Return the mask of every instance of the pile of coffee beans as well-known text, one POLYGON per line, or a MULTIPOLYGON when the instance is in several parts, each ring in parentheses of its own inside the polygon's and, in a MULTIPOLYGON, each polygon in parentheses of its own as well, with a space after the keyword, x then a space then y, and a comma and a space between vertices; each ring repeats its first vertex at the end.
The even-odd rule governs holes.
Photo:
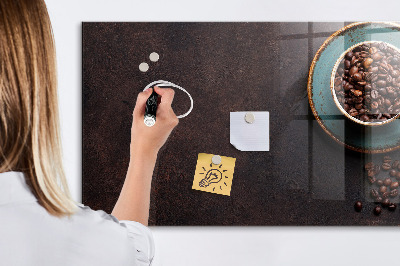
MULTIPOLYGON (((386 208, 391 211, 395 210, 397 206, 396 204, 390 201, 399 195, 400 167, 400 160, 394 160, 389 156, 384 156, 383 160, 381 164, 376 164, 372 162, 367 163, 364 167, 366 172, 369 183, 371 184, 370 195, 375 203, 381 204, 375 207, 374 212, 375 215, 380 215, 382 208, 386 208), (377 178, 380 173, 387 175, 383 179, 377 178)), ((355 208, 357 211, 361 211, 360 204, 355 203, 355 208)))
POLYGON ((361 44, 345 54, 337 69, 334 83, 334 87, 338 101, 346 112, 353 117, 365 122, 382 122, 392 118, 400 112, 400 54, 397 50, 383 42, 373 42, 361 44))

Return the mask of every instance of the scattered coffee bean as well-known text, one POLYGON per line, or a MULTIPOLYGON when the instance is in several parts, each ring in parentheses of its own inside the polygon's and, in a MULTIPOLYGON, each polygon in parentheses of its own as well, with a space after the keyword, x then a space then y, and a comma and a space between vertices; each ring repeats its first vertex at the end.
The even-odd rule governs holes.
POLYGON ((390 201, 387 197, 387 199, 384 199, 381 203, 382 207, 388 207, 390 203, 390 201))
POLYGON ((373 211, 376 216, 377 214, 377 216, 381 214, 382 210, 383 209, 379 206, 377 206, 373 209, 375 210, 373 211))
POLYGON ((387 178, 383 181, 385 187, 386 186, 390 186, 392 182, 393 181, 389 178, 387 178))
POLYGON ((393 211, 395 211, 397 207, 398 206, 394 203, 390 203, 389 207, 388 205, 388 210, 393 211))
POLYGON ((397 189, 393 189, 392 191, 391 189, 389 196, 392 198, 396 197, 397 195, 398 197, 398 193, 399 194, 397 189))
POLYGON ((374 177, 375 175, 376 174, 374 169, 370 169, 372 170, 368 170, 367 174, 369 178, 370 177, 374 177))
POLYGON ((391 169, 391 167, 390 163, 383 163, 381 168, 386 171, 390 169, 391 169))
POLYGON ((356 201, 354 207, 357 212, 361 212, 363 206, 361 201, 356 201))
MULTIPOLYGON (((382 208, 388 208, 388 210, 393 211, 397 208, 397 205, 391 201, 399 195, 400 179, 400 160, 394 160, 389 156, 384 156, 380 165, 373 162, 372 161, 365 164, 364 168, 367 174, 366 175, 370 184, 371 184, 370 195, 375 203, 379 205, 374 208, 374 214, 379 216, 382 211, 382 208), (390 171, 387 173, 392 177, 398 179, 398 180, 393 179, 389 177, 382 178, 381 176, 379 179, 379 173, 381 168, 386 171, 390 171)), ((354 206, 356 211, 361 211, 362 203, 357 201, 354 206)), ((399 75, 399 84, 400 82, 400 73, 399 75)), ((399 67, 400 65, 400 57, 399 59, 399 67)))
POLYGON ((374 176, 370 176, 369 178, 368 176, 369 182, 370 184, 374 184, 376 181, 376 177, 374 176))
POLYGON ((391 163, 392 160, 390 156, 384 156, 383 161, 385 163, 391 163))
POLYGON ((391 189, 395 189, 399 187, 399 182, 395 181, 397 182, 392 182, 390 186, 391 189))
POLYGON ((367 162, 369 163, 365 164, 364 168, 366 169, 364 170, 369 170, 374 168, 374 166, 375 166, 373 162, 367 162))
POLYGON ((371 197, 373 198, 377 198, 379 196, 379 192, 375 189, 371 189, 370 192, 371 197))

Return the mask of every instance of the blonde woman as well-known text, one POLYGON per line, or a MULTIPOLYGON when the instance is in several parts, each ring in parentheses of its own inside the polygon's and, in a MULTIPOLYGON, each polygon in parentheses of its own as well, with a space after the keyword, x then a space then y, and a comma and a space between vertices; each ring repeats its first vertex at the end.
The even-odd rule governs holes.
POLYGON ((161 96, 161 102, 157 111, 157 123, 151 128, 145 126, 143 122, 145 102, 152 91, 146 91, 139 94, 133 115, 130 163, 122 191, 111 215, 77 204, 71 199, 63 170, 59 132, 55 51, 50 20, 43 0, 0 0, 0 265, 150 265, 154 255, 154 242, 150 230, 146 227, 148 222, 151 179, 158 151, 165 142, 178 121, 171 107, 174 95, 173 90, 156 88, 156 92, 161 96))

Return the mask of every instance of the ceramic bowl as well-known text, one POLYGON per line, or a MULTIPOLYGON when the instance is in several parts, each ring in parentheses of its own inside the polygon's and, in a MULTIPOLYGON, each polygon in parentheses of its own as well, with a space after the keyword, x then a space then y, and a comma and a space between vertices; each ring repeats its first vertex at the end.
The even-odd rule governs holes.
MULTIPOLYGON (((365 126, 380 126, 389 123, 393 121, 399 117, 400 113, 398 113, 393 117, 384 121, 372 121, 366 122, 356 118, 350 115, 343 107, 340 103, 337 97, 334 82, 335 84, 335 81, 336 73, 338 69, 340 64, 347 53, 352 50, 356 47, 364 44, 379 43, 383 43, 380 41, 365 41, 353 45, 346 50, 341 55, 337 60, 333 68, 331 75, 330 83, 330 87, 333 99, 337 107, 341 112, 344 115, 349 119, 354 122, 365 126)), ((391 43, 384 42, 386 45, 392 48, 398 52, 400 55, 400 49, 399 49, 393 45, 389 44, 391 43)))

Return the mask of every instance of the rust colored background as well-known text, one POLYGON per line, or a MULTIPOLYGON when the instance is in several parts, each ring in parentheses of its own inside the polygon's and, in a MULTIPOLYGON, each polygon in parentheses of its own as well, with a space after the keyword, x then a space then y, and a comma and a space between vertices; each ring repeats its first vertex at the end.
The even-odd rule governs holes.
MULTIPOLYGON (((186 88, 194 98, 194 109, 187 118, 182 119, 159 154, 153 177, 150 216, 150 225, 398 225, 400 220, 399 210, 391 214, 385 210, 379 218, 372 214, 374 204, 370 201, 362 167, 366 160, 380 161, 384 155, 366 155, 346 150, 325 134, 314 119, 308 105, 306 87, 309 66, 316 51, 327 37, 348 23, 83 23, 83 203, 93 208, 111 212, 120 192, 129 162, 131 115, 137 95, 148 83, 160 79, 171 81, 186 88), (229 143, 229 114, 233 111, 270 111, 270 152, 240 152, 229 143), (230 197, 198 191, 191 189, 196 165, 197 155, 202 152, 237 158, 230 197), (364 200, 363 213, 356 213, 353 208, 355 200, 364 200), (148 62, 151 68, 144 74, 137 68, 141 62, 148 62), (147 58, 152 51, 160 54, 159 62, 153 63, 147 58)), ((176 91, 173 107, 177 115, 189 109, 189 100, 184 92, 176 91)), ((389 155, 400 158, 398 151, 389 155)))

